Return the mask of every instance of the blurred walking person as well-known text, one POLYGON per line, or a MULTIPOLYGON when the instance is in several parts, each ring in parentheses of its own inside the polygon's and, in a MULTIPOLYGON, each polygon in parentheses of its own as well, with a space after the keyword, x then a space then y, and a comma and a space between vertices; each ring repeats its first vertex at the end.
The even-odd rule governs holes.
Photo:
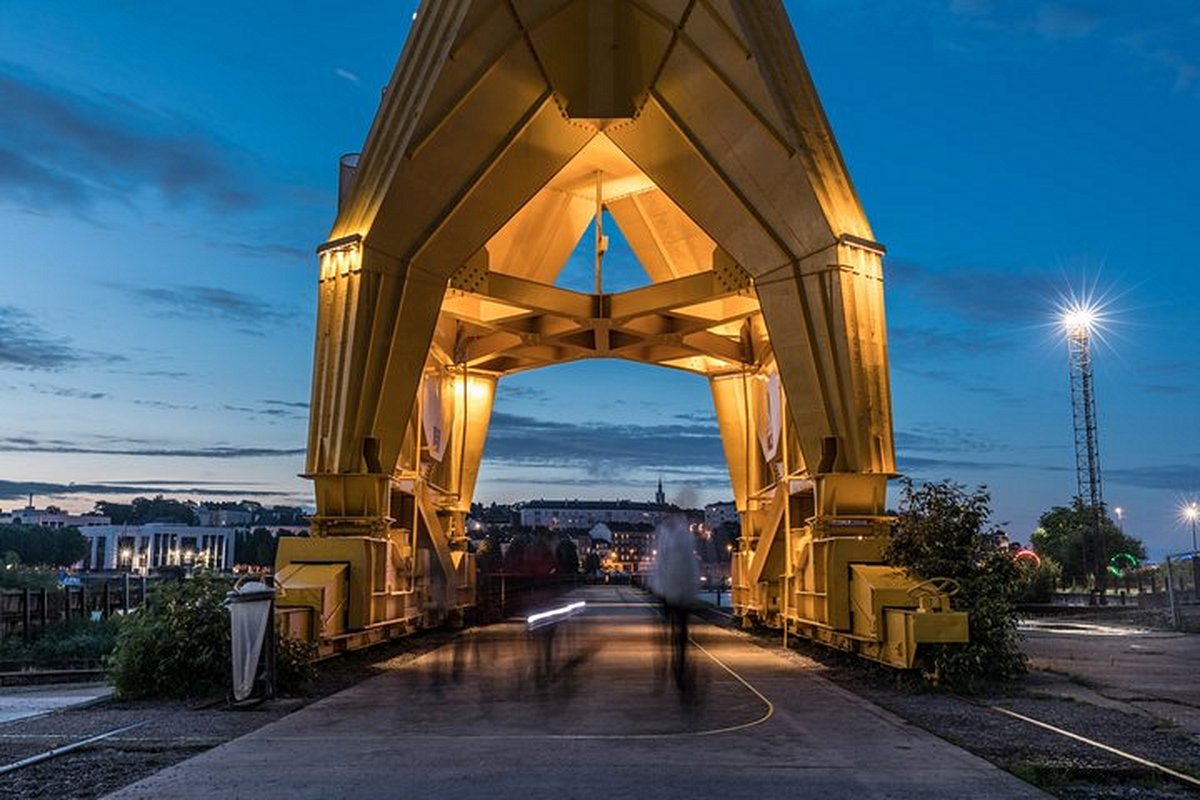
POLYGON ((681 690, 688 688, 689 676, 687 660, 689 615, 697 603, 699 573, 693 537, 679 520, 667 519, 660 526, 656 536, 656 557, 651 589, 661 599, 668 629, 672 673, 677 687, 681 690))

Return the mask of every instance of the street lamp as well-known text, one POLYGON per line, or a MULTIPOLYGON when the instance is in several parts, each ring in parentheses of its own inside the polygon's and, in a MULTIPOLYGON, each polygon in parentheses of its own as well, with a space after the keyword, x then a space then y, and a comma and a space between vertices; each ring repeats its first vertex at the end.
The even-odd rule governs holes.
POLYGON ((1197 558, 1197 522, 1200 517, 1200 505, 1193 501, 1181 508, 1183 518, 1190 523, 1192 542, 1192 559, 1191 557, 1193 576, 1193 599, 1200 599, 1200 562, 1197 558))
POLYGON ((1190 522, 1193 548, 1193 555, 1195 555, 1197 548, 1197 520, 1200 519, 1200 506, 1196 502, 1192 502, 1182 508, 1182 514, 1185 520, 1190 522))

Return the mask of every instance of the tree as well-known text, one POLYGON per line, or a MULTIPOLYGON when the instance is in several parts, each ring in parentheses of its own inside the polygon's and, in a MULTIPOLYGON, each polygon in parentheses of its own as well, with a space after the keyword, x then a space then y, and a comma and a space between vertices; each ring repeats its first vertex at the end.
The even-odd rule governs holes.
POLYGON ((95 512, 108 517, 114 525, 136 525, 154 522, 177 522, 193 526, 196 522, 193 508, 184 502, 164 498, 161 494, 153 498, 137 497, 129 504, 114 503, 107 501, 96 501, 95 512))
POLYGON ((740 523, 736 521, 724 521, 717 526, 713 533, 713 541, 718 562, 729 563, 732 559, 732 552, 737 546, 737 541, 740 536, 740 523))
POLYGON ((1004 544, 1004 532, 991 523, 990 495, 983 486, 968 493, 965 487, 950 481, 917 485, 908 479, 902 483, 901 503, 897 521, 884 554, 887 562, 903 568, 913 579, 953 578, 962 588, 952 601, 955 609, 969 613, 969 644, 923 645, 924 664, 936 679, 956 688, 967 689, 980 679, 1005 680, 1025 672, 1026 664, 1017 639, 1017 597, 1024 585, 1018 565, 1004 544))
POLYGON ((5 554, 5 560, 13 559, 13 563, 48 566, 68 566, 82 560, 87 552, 87 541, 76 527, 53 528, 30 525, 2 525, 0 529, 0 554, 5 554))
POLYGON ((234 563, 269 567, 274 564, 278 541, 276 536, 272 534, 270 530, 264 527, 258 527, 251 531, 240 531, 235 535, 234 552, 234 563))
POLYGON ((94 513, 109 518, 112 524, 119 525, 133 524, 132 520, 134 511, 132 504, 124 504, 101 500, 96 502, 94 508, 94 513))
POLYGON ((500 571, 503 565, 503 560, 501 544, 495 536, 490 535, 478 544, 476 551, 476 562, 478 569, 485 573, 491 573, 500 571))
POLYGON ((1049 557, 1061 565, 1063 583, 1087 585, 1088 577, 1096 573, 1097 564, 1108 565, 1111 558, 1119 553, 1128 553, 1140 561, 1145 558, 1145 546, 1139 539, 1126 535, 1105 512, 1101 521, 1103 548, 1099 559, 1093 539, 1091 508, 1076 497, 1070 507, 1055 506, 1041 516, 1038 528, 1031 537, 1034 550, 1044 558, 1049 557))
POLYGON ((578 552, 578 548, 574 540, 567 537, 560 537, 555 552, 558 575, 574 576, 579 573, 580 563, 578 552))

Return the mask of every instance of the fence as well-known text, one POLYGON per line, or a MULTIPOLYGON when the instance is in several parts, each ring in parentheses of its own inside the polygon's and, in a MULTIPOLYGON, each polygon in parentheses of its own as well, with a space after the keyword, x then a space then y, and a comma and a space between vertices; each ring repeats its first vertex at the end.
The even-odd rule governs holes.
POLYGON ((146 577, 135 578, 126 575, 116 578, 87 578, 78 586, 65 586, 55 589, 34 589, 0 590, 0 640, 15 636, 28 638, 54 624, 79 619, 101 619, 136 608, 143 603, 148 589, 146 577))

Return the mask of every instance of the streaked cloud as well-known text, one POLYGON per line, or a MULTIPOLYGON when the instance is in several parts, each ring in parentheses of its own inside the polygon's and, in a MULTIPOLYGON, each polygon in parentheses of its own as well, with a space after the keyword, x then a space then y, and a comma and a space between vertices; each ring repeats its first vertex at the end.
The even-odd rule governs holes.
POLYGON ((30 384, 29 389, 39 394, 47 395, 71 399, 98 400, 109 397, 108 393, 70 387, 50 386, 35 384, 30 384))
POLYGON ((0 437, 0 452, 119 455, 124 456, 146 456, 180 458, 203 458, 228 459, 273 457, 301 455, 305 452, 305 448, 279 448, 227 445, 221 444, 195 447, 140 444, 121 445, 115 441, 110 444, 81 444, 59 439, 38 439, 26 436, 0 437))
POLYGON ((0 500, 26 500, 29 495, 58 497, 81 496, 101 498, 105 496, 190 495, 194 496, 239 498, 288 496, 287 492, 254 488, 255 484, 242 485, 230 484, 213 485, 207 482, 169 481, 148 482, 143 484, 127 482, 67 483, 32 481, 13 481, 0 479, 0 500))
POLYGON ((27 311, 10 305, 0 305, 0 367, 12 367, 36 370, 55 370, 72 366, 88 358, 87 353, 74 347, 69 339, 52 335, 27 311))
POLYGON ((297 312, 275 305, 252 295, 220 287, 203 286, 141 287, 109 282, 108 287, 122 291, 157 314, 194 320, 221 320, 236 324, 239 332, 260 334, 265 327, 298 319, 297 312))
POLYGON ((126 97, 51 84, 10 63, 0 62, 0 107, 4 108, 5 124, 0 127, 0 198, 39 212, 54 213, 66 209, 80 215, 101 202, 127 204, 145 191, 172 205, 197 204, 216 211, 233 211, 254 205, 259 198, 237 162, 245 156, 195 121, 165 110, 141 107, 126 97))
POLYGON ((581 423, 550 421, 496 411, 492 416, 485 453, 487 459, 529 465, 560 466, 582 466, 594 474, 607 474, 627 468, 706 467, 725 469, 725 461, 716 424, 637 424, 581 423))
POLYGON ((1048 3, 1039 6, 1035 13, 1033 28, 1038 35, 1046 39, 1055 40, 1080 38, 1088 35, 1097 29, 1103 21, 1103 17, 1093 8, 1048 3))

